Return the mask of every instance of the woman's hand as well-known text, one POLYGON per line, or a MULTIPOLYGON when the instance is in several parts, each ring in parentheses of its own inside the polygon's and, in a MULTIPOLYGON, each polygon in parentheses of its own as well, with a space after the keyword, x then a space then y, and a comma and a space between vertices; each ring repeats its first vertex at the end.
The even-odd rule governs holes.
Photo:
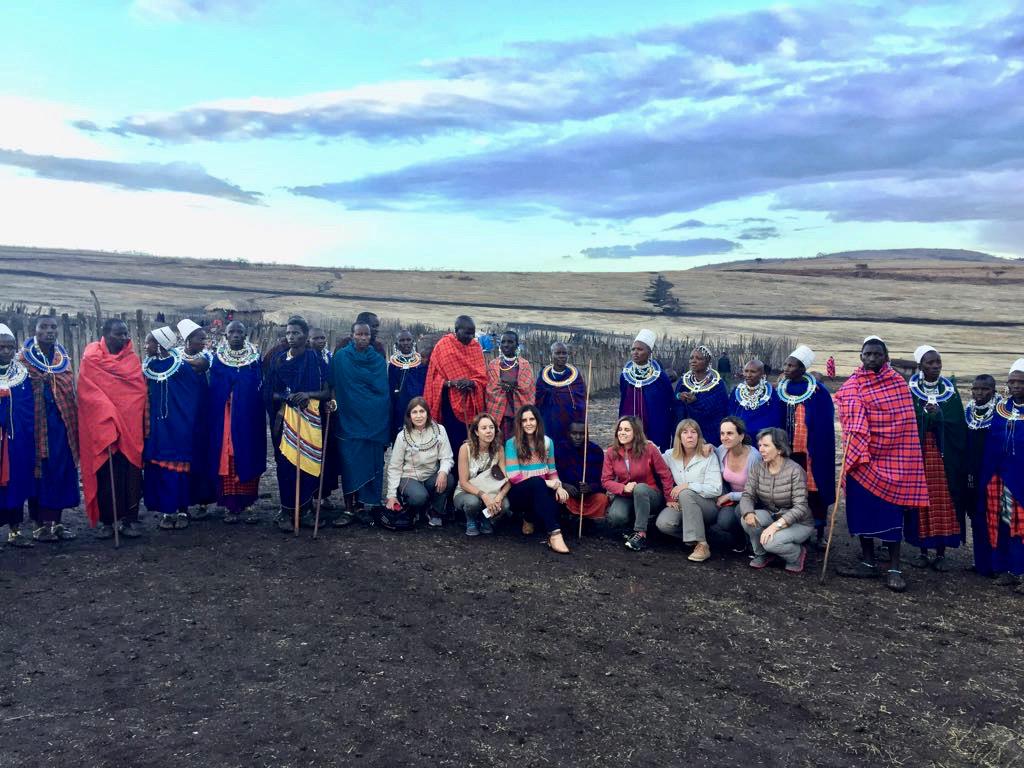
POLYGON ((777 532, 782 529, 782 524, 777 521, 763 530, 760 539, 762 546, 767 546, 768 543, 772 541, 777 532))
POLYGON ((679 509, 679 505, 678 501, 671 501, 671 500, 666 503, 666 507, 672 509, 677 510, 679 509))
POLYGON ((732 501, 729 494, 723 494, 716 499, 716 506, 720 507, 729 505, 732 501))
POLYGON ((555 492, 555 497, 558 502, 564 504, 568 501, 569 496, 567 491, 559 485, 555 492))
POLYGON ((438 493, 443 493, 446 491, 448 484, 448 477, 447 472, 439 471, 435 483, 435 488, 438 493))
POLYGON ((400 505, 396 497, 389 497, 386 499, 385 506, 386 508, 392 511, 397 511, 400 509, 400 505))
POLYGON ((714 451, 714 446, 709 443, 705 443, 703 449, 703 457, 706 458, 710 456, 714 451))
POLYGON ((747 513, 743 518, 743 523, 752 528, 757 526, 757 519, 755 513, 747 513))
POLYGON ((674 501, 678 499, 679 495, 684 491, 688 489, 688 483, 683 482, 679 484, 672 488, 670 495, 670 499, 674 501))
POLYGON ((624 493, 631 494, 637 485, 638 482, 632 481, 626 484, 625 484, 623 489, 624 493))
POLYGON ((691 392, 686 391, 678 393, 677 398, 682 401, 688 404, 691 404, 696 401, 696 395, 691 392))

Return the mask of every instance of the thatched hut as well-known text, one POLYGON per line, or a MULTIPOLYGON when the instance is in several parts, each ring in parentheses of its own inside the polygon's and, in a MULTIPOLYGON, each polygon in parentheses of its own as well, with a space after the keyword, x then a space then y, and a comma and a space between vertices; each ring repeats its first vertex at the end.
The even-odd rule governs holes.
POLYGON ((252 299, 244 299, 225 296, 207 304, 204 308, 208 325, 218 323, 223 324, 232 320, 240 320, 249 325, 255 325, 262 321, 265 310, 252 299))

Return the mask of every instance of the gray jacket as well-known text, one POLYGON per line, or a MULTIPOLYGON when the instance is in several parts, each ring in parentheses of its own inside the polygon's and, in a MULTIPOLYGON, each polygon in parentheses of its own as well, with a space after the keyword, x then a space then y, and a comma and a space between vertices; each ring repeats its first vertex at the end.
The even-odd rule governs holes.
POLYGON ((777 475, 772 475, 766 463, 760 462, 753 465, 750 469, 747 482, 740 501, 739 508, 741 517, 758 509, 764 509, 770 513, 774 519, 783 518, 788 526, 801 525, 813 525, 813 518, 807 502, 806 473, 793 459, 786 459, 777 475))

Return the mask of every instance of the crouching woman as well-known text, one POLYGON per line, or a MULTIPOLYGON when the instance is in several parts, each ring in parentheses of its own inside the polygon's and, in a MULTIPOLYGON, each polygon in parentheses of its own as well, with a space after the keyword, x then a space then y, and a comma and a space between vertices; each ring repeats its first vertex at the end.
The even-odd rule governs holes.
POLYGON ((562 554, 569 552, 559 527, 560 505, 568 501, 568 492, 562 488, 556 469, 553 441, 544 435, 544 428, 540 412, 534 405, 523 405, 515 413, 514 436, 506 441, 505 454, 509 480, 511 484, 509 497, 513 510, 523 512, 523 533, 530 534, 538 524, 548 536, 548 546, 552 551, 562 554))
POLYGON ((433 421, 426 402, 423 397, 413 397, 406 407, 403 430, 396 436, 387 471, 388 488, 385 513, 380 521, 385 527, 402 529, 414 526, 420 515, 426 515, 430 527, 441 527, 447 500, 453 484, 451 473, 454 467, 453 453, 445 427, 433 421))
POLYGON ((789 458, 790 446, 785 431, 777 427, 760 430, 757 437, 758 448, 762 461, 751 466, 739 506, 742 527, 749 538, 755 555, 750 564, 752 568, 761 569, 777 558, 782 558, 788 573, 797 574, 803 572, 807 551, 804 542, 814 534, 813 517, 807 502, 806 473, 796 462, 789 458))
POLYGON ((493 533, 492 521, 509 511, 510 504, 507 498, 510 486, 506 477, 504 451, 496 438, 497 428, 495 420, 488 413, 481 413, 475 417, 469 428, 467 441, 460 448, 458 458, 459 482, 454 493, 454 507, 465 515, 467 536, 493 533))

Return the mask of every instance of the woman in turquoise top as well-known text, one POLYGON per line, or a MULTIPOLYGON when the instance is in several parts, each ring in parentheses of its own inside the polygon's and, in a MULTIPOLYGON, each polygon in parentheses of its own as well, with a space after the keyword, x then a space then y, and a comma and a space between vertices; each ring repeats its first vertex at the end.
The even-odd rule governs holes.
POLYGON ((524 518, 523 527, 524 534, 531 534, 537 524, 548 534, 548 547, 557 553, 565 554, 569 552, 560 530, 560 505, 568 500, 568 493, 562 487, 556 471, 553 441, 544 435, 544 425, 538 408, 533 405, 524 405, 515 413, 514 436, 505 442, 506 467, 511 485, 509 497, 513 510, 522 512, 524 518))

